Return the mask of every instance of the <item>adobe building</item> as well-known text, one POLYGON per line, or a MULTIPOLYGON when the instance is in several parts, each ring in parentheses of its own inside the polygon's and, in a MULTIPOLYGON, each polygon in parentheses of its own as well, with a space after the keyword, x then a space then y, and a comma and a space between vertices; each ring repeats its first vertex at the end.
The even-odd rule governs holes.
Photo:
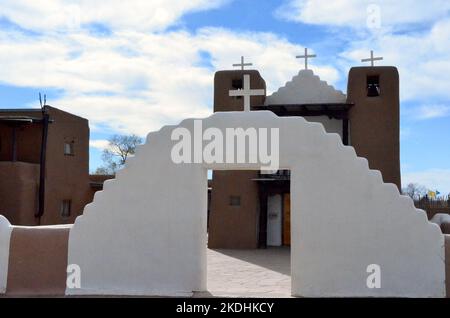
MULTIPOLYGON (((367 158, 370 168, 381 171, 384 182, 396 184, 401 190, 399 150, 399 76, 396 67, 351 67, 348 77, 347 95, 322 81, 310 69, 303 70, 283 87, 269 96, 251 96, 251 110, 269 110, 280 116, 302 116, 308 121, 321 123, 327 132, 339 134, 344 144, 353 146, 358 156, 367 158)), ((253 171, 213 171, 211 199, 209 215, 209 226, 208 247, 213 248, 256 248, 260 247, 290 245, 290 171, 280 170, 273 174, 263 174, 253 171)), ((216 72, 214 80, 214 112, 235 111, 243 111, 243 97, 229 97, 229 90, 243 89, 243 74, 250 74, 251 89, 266 89, 265 81, 257 70, 228 70, 216 72)))
POLYGON ((41 109, 0 109, 0 214, 4 215, 13 225, 27 225, 72 224, 76 217, 82 213, 85 205, 92 201, 94 193, 101 188, 102 180, 90 180, 89 171, 89 127, 88 120, 49 106, 45 106, 41 109))
MULTIPOLYGON (((249 100, 245 99, 245 112, 220 113, 201 120, 201 125, 223 129, 246 129, 271 127, 279 129, 281 168, 292 169, 292 208, 291 295, 303 297, 444 297, 449 294, 449 259, 450 235, 444 236, 438 226, 427 221, 425 213, 415 208, 411 199, 399 193, 398 162, 385 162, 373 149, 380 145, 383 137, 390 138, 398 131, 398 121, 390 119, 379 123, 383 116, 398 117, 398 82, 396 68, 357 68, 350 71, 347 96, 328 85, 308 70, 301 71, 292 81, 271 96, 256 97, 252 101, 254 111, 250 112, 249 100), (370 267, 383 267, 383 287, 371 288, 367 282, 373 275, 370 267), (370 161, 357 156, 353 149, 342 144, 353 144, 359 153, 365 152, 370 161), (383 183, 381 172, 368 169, 368 164, 382 171, 384 180, 398 181, 396 185, 383 183), (306 118, 284 118, 272 115, 270 111, 287 116, 301 115, 306 118), (397 94, 383 93, 393 87, 397 94), (390 78, 394 83, 392 87, 386 86, 390 78), (322 123, 323 128, 306 120, 322 123), (367 137, 354 138, 356 132, 367 137)), ((290 244, 290 233, 284 230, 290 226, 290 173, 284 169, 270 174, 258 173, 263 161, 240 163, 178 163, 173 160, 174 141, 171 136, 181 128, 194 135, 197 119, 188 119, 175 126, 166 126, 155 133, 122 171, 88 207, 88 212, 72 226, 22 227, 13 226, 0 214, 0 295, 13 296, 160 296, 183 297, 207 291, 206 169, 257 169, 255 175, 245 171, 213 174, 210 228, 210 245, 245 246, 290 244)), ((15 114, 3 120, 9 121, 12 138, 11 151, 8 161, 16 164, 20 151, 16 136, 23 122, 43 124, 41 150, 46 148, 47 125, 64 119, 46 109, 41 118, 15 114)), ((242 92, 237 91, 242 84, 239 79, 245 72, 227 72, 216 73, 216 87, 230 87, 246 97, 263 92, 264 82, 257 71, 248 71, 259 83, 259 93, 249 91, 246 75, 242 92)), ((76 154, 69 130, 61 129, 52 149, 53 153, 63 148, 65 153, 76 154)), ((398 159, 398 140, 387 140, 384 154, 387 160, 398 159)), ((216 108, 224 108, 220 102, 227 96, 216 90, 216 108)), ((39 160, 40 169, 47 166, 43 150, 39 160)), ((234 96, 230 108, 239 107, 240 98, 234 96)), ((235 150, 225 148, 225 157, 235 150)), ((64 165, 63 159, 54 162, 64 165)))

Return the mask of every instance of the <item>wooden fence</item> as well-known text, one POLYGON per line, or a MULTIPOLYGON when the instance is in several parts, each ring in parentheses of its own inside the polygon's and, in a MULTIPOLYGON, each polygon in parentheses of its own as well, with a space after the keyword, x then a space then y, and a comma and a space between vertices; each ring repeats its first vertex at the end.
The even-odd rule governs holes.
POLYGON ((428 218, 430 219, 437 213, 443 213, 450 214, 450 195, 446 197, 432 198, 427 197, 429 196, 419 197, 414 199, 414 203, 416 207, 423 210, 427 212, 428 218))

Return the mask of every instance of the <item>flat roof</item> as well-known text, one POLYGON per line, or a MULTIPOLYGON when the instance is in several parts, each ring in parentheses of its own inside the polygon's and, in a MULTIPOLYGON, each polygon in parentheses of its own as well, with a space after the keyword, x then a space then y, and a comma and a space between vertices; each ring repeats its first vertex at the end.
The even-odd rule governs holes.
MULTIPOLYGON (((12 123, 21 124, 37 123, 41 123, 42 122, 42 118, 33 117, 27 116, 15 116, 7 115, 9 116, 4 115, 0 115, 0 122, 12 123)), ((54 121, 53 120, 49 120, 50 123, 54 121)))
MULTIPOLYGON (((42 109, 40 108, 6 108, 8 109, 3 108, 5 109, 0 109, 0 114, 5 113, 17 114, 24 113, 23 115, 25 116, 30 113, 42 113, 42 109)), ((51 113, 55 111, 56 111, 70 115, 70 116, 79 118, 83 120, 88 121, 89 120, 85 118, 74 114, 49 105, 45 105, 43 110, 46 110, 49 115, 55 115, 51 113)))
POLYGON ((29 123, 33 123, 37 121, 41 121, 41 119, 39 118, 35 118, 27 116, 1 116, 0 114, 0 122, 17 123, 21 123, 25 124, 29 123))
POLYGON ((0 113, 5 112, 37 112, 41 113, 43 111, 39 108, 12 108, 8 109, 0 109, 0 113))

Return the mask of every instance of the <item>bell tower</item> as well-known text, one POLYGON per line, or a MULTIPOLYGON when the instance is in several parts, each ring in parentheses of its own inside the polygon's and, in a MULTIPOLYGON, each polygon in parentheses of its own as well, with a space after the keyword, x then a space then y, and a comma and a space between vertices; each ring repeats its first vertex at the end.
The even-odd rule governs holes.
MULTIPOLYGON (((209 219, 208 247, 213 248, 258 248, 258 236, 257 221, 259 216, 258 201, 258 186, 254 179, 258 177, 258 171, 250 171, 241 170, 237 171, 213 171, 212 180, 211 205, 209 219)), ((245 64, 241 57, 241 64, 232 65, 241 67, 241 70, 227 70, 215 72, 214 81, 214 112, 239 111, 244 111, 245 96, 230 96, 230 91, 240 91, 245 92, 245 82, 244 75, 249 75, 249 90, 265 90, 266 86, 265 81, 257 70, 244 70, 244 66, 250 66, 250 62, 245 64)), ((250 97, 250 107, 264 105, 265 95, 250 97)))
POLYGON ((381 171, 384 182, 395 183, 401 190, 400 163, 400 133, 399 102, 399 75, 396 67, 375 66, 370 67, 352 67, 349 73, 348 82, 347 102, 355 105, 349 110, 351 144, 355 149, 358 155, 368 159, 370 168, 381 171))
MULTIPOLYGON (((214 82, 214 112, 231 111, 244 111, 244 98, 240 96, 229 96, 230 90, 239 90, 244 88, 244 75, 250 75, 250 89, 266 89, 266 83, 257 70, 226 70, 224 71, 219 71, 215 73, 214 82)), ((264 105, 265 96, 251 96, 250 101, 250 105, 264 105)))

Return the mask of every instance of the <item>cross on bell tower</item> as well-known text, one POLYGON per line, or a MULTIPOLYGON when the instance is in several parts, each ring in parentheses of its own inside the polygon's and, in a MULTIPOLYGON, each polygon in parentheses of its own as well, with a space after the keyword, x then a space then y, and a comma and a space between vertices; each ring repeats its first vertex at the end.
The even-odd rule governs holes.
POLYGON ((309 69, 308 68, 308 58, 311 58, 318 57, 314 54, 308 55, 308 48, 305 48, 305 50, 304 55, 299 55, 295 57, 298 58, 304 58, 305 60, 305 70, 309 69))
POLYGON ((374 67, 374 61, 378 61, 383 60, 383 57, 374 57, 374 53, 372 49, 371 52, 371 56, 370 58, 362 59, 361 62, 371 62, 371 66, 374 67))
POLYGON ((241 70, 244 70, 244 67, 247 66, 251 66, 254 64, 250 63, 244 63, 244 56, 241 56, 241 63, 235 64, 233 64, 233 67, 241 67, 241 70))

